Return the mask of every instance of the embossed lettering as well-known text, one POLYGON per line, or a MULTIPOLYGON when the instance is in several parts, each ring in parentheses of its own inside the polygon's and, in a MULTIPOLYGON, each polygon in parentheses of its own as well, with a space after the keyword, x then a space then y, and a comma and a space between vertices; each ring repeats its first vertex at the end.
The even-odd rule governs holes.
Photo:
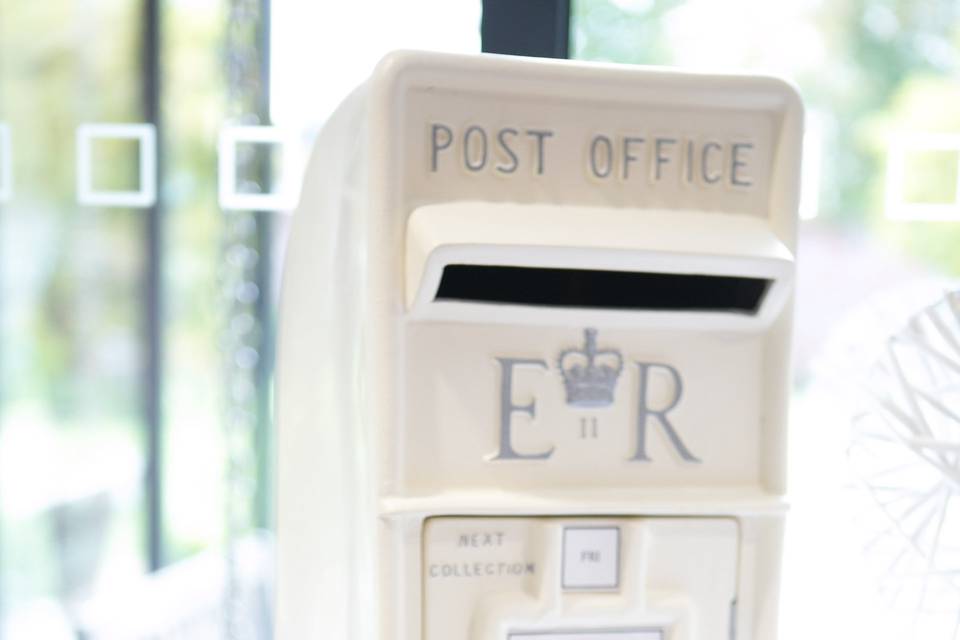
POLYGON ((742 175, 741 170, 748 165, 743 158, 741 152, 747 152, 753 149, 753 143, 735 143, 731 145, 731 163, 730 176, 731 184, 735 186, 745 187, 749 187, 753 185, 752 179, 748 176, 742 175))
POLYGON ((553 132, 549 130, 528 129, 526 133, 536 139, 536 147, 537 151, 536 156, 536 161, 535 172, 538 176, 544 174, 545 160, 544 139, 553 136, 553 132))
POLYGON ((504 128, 499 131, 497 135, 497 140, 500 148, 509 158, 509 164, 497 163, 496 170, 501 173, 508 174, 515 172, 519 165, 518 157, 509 144, 507 138, 508 134, 512 138, 518 135, 518 130, 511 128, 504 128))
MULTIPOLYGON (((583 171, 586 177, 601 181, 617 176, 617 184, 640 193, 647 187, 654 188, 673 185, 708 187, 720 184, 750 190, 756 185, 755 166, 757 146, 752 140, 735 142, 715 137, 700 141, 697 136, 668 134, 658 136, 618 135, 608 132, 592 134, 586 141, 587 156, 583 171), (645 174, 647 180, 637 180, 645 174)), ((551 157, 562 148, 549 142, 552 138, 565 143, 563 148, 570 149, 574 141, 560 140, 562 133, 549 127, 489 126, 469 122, 461 128, 434 121, 430 126, 429 169, 431 173, 440 172, 442 163, 448 168, 458 168, 477 176, 493 174, 511 178, 547 175, 547 164, 571 159, 551 157)))
POLYGON ((693 140, 688 140, 686 145, 685 164, 685 172, 684 170, 685 182, 688 184, 692 184, 694 179, 693 171, 694 165, 694 149, 695 145, 693 140))
POLYGON ((602 135, 598 135, 593 138, 590 147, 590 166, 593 176, 599 178, 605 178, 609 176, 613 167, 613 148, 611 140, 607 137, 602 135), (603 164, 602 169, 598 160, 598 151, 603 154, 602 159, 603 164), (601 145, 603 148, 602 152, 600 149, 601 145))
POLYGON ((641 137, 635 137, 625 136, 622 141, 623 151, 623 161, 622 178, 626 181, 629 177, 629 167, 632 162, 638 160, 638 156, 631 155, 631 144, 639 144, 643 143, 645 139, 641 137))
POLYGON ((708 157, 712 151, 721 152, 723 147, 718 143, 710 141, 704 144, 701 153, 701 177, 706 184, 713 184, 719 181, 722 176, 722 169, 710 172, 709 168, 710 164, 708 157))
POLYGON ((440 152, 450 147, 453 141, 453 133, 450 127, 439 123, 434 123, 431 127, 431 171, 436 172, 438 169, 438 161, 440 152), (441 132, 444 136, 441 142, 441 132))
POLYGON ((488 152, 488 142, 486 133, 482 127, 474 125, 467 128, 464 134, 463 141, 463 156, 464 164, 468 170, 476 172, 482 169, 486 165, 488 152), (471 140, 478 140, 480 141, 472 147, 471 140))
POLYGON ((655 182, 661 180, 662 174, 662 166, 670 162, 670 156, 665 154, 665 145, 675 145, 678 141, 673 138, 661 138, 659 137, 655 139, 655 149, 654 178, 655 182))
POLYGON ((512 398, 514 371, 516 367, 524 366, 537 367, 545 370, 547 366, 545 361, 538 359, 506 358, 496 358, 501 368, 500 428, 500 442, 498 454, 491 459, 496 460, 541 460, 550 458, 554 452, 554 447, 542 452, 530 454, 517 452, 512 446, 512 416, 516 413, 522 413, 535 418, 535 399, 526 405, 516 405, 512 398))
POLYGON ((696 463, 702 462, 687 447, 683 442, 667 417, 668 413, 675 408, 682 398, 682 380, 677 370, 668 364, 636 362, 639 374, 639 404, 637 420, 637 443, 635 452, 630 460, 645 462, 651 461, 646 449, 647 427, 648 423, 651 419, 656 421, 661 427, 666 436, 683 460, 696 463), (651 372, 658 369, 667 372, 673 381, 674 393, 672 400, 664 407, 657 409, 651 408, 648 403, 651 378, 651 372))

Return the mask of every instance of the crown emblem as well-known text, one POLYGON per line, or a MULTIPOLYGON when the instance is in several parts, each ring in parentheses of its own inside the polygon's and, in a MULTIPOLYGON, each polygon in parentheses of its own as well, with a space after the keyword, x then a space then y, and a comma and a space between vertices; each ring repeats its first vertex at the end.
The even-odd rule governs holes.
POLYGON ((582 349, 567 349, 561 352, 558 359, 558 366, 562 375, 566 393, 566 401, 569 406, 592 408, 608 406, 613 403, 615 386, 623 365, 623 359, 619 351, 614 349, 598 349, 596 342, 597 329, 587 328, 584 332, 584 345, 582 349))

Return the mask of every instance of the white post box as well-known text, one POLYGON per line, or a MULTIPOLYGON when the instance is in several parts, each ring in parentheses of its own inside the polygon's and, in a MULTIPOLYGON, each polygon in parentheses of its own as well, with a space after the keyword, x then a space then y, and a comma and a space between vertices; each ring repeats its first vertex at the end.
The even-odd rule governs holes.
POLYGON ((768 640, 775 637, 785 471, 785 438, 802 109, 796 91, 778 80, 487 56, 398 53, 388 56, 331 119, 318 140, 289 242, 281 312, 278 384, 278 638, 285 640, 768 640))

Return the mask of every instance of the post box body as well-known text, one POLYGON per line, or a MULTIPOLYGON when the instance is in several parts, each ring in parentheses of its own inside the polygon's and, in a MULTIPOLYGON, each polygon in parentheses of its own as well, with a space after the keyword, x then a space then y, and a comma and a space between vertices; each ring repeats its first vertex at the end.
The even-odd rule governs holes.
POLYGON ((802 109, 794 90, 778 80, 560 62, 402 52, 390 55, 333 116, 319 137, 291 232, 282 297, 277 394, 279 436, 277 637, 371 640, 763 640, 775 638, 785 472, 786 414, 802 109))

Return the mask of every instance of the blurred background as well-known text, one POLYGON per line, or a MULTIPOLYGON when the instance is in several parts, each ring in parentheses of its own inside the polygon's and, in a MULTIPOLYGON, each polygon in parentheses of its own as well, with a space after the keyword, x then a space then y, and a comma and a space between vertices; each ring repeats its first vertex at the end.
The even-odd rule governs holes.
MULTIPOLYGON (((283 247, 306 152, 328 115, 385 52, 396 47, 479 53, 481 0, 43 0, 0 0, 0 638, 269 638, 271 622, 272 422, 273 343, 283 247)), ((960 565, 943 566, 917 550, 918 534, 890 524, 927 509, 906 487, 896 516, 876 497, 877 482, 856 473, 849 451, 864 436, 851 426, 857 380, 909 315, 937 299, 960 271, 960 3, 953 0, 572 0, 569 18, 569 56, 585 60, 778 74, 797 84, 807 105, 791 460, 791 513, 783 601, 784 638, 959 638, 960 565), (906 595, 900 573, 924 577, 906 595)), ((921 525, 927 530, 957 511, 960 472, 938 485, 936 507, 921 525)))

